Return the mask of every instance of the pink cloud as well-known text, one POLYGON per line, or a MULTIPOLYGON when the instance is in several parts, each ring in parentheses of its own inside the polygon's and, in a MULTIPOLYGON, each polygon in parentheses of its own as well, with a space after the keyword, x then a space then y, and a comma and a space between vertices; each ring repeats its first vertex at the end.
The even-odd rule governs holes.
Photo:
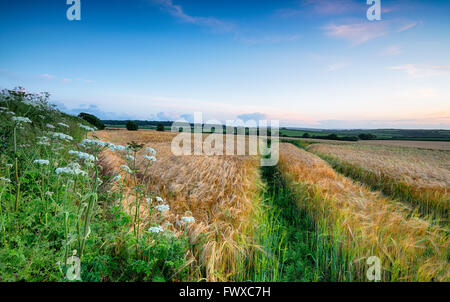
POLYGON ((345 24, 339 25, 331 24, 324 27, 323 28, 328 36, 339 39, 343 39, 348 41, 354 46, 364 43, 376 38, 383 36, 387 34, 387 29, 385 23, 381 22, 373 22, 371 23, 365 23, 345 24))
POLYGON ((410 77, 415 78, 423 78, 442 75, 446 74, 450 74, 450 65, 428 65, 408 64, 393 66, 388 69, 394 70, 398 70, 405 71, 410 77))

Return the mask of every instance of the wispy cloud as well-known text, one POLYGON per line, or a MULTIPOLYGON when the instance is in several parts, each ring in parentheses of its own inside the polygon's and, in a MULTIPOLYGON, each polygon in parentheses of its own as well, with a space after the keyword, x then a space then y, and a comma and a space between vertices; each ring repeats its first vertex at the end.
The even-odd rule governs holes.
POLYGON ((299 2, 298 7, 292 8, 284 8, 277 10, 276 14, 283 18, 295 17, 301 14, 309 13, 313 13, 319 15, 337 15, 354 12, 360 10, 366 9, 366 6, 362 3, 357 2, 350 0, 303 0, 299 2))
POLYGON ((423 78, 442 75, 446 74, 450 74, 450 65, 427 65, 409 64, 400 65, 389 67, 389 69, 394 70, 398 70, 405 71, 410 77, 415 78, 423 78))
POLYGON ((55 78, 55 76, 45 73, 46 74, 41 74, 41 76, 42 78, 51 79, 55 78))
POLYGON ((398 55, 404 52, 401 46, 399 45, 391 45, 382 50, 383 51, 379 54, 382 56, 393 56, 398 55))
POLYGON ((334 24, 330 24, 322 28, 328 36, 339 39, 343 39, 348 41, 354 46, 362 44, 376 38, 381 37, 387 34, 387 28, 384 22, 373 22, 369 23, 362 23, 344 24, 338 25, 334 24))
POLYGON ((220 20, 214 17, 209 17, 193 16, 185 13, 181 5, 174 4, 172 0, 147 0, 151 4, 156 5, 162 10, 166 12, 175 18, 184 22, 201 26, 205 26, 217 31, 227 32, 232 31, 234 27, 231 23, 220 20))
POLYGON ((347 66, 347 64, 342 62, 338 62, 340 63, 335 63, 330 65, 327 67, 327 71, 330 72, 338 70, 343 68, 347 66))
POLYGON ((419 23, 419 21, 417 22, 411 22, 402 26, 398 29, 397 28, 397 32, 403 32, 413 28, 420 24, 422 24, 421 20, 419 23))

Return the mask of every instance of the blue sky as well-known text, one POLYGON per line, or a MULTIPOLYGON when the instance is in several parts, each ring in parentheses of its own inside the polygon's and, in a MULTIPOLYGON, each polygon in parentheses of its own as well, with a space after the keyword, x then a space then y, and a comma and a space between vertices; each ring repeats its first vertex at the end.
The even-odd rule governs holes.
POLYGON ((294 0, 290 1, 178 0, 81 0, 81 21, 69 21, 66 17, 66 0, 1 0, 0 5, 0 88, 11 88, 20 85, 31 91, 47 91, 52 94, 51 100, 68 112, 89 111, 105 119, 147 119, 172 120, 201 111, 205 119, 221 120, 254 117, 280 120, 281 125, 320 128, 450 128, 450 1, 399 1, 381 0, 382 21, 368 21, 366 17, 368 6, 365 0, 294 0))

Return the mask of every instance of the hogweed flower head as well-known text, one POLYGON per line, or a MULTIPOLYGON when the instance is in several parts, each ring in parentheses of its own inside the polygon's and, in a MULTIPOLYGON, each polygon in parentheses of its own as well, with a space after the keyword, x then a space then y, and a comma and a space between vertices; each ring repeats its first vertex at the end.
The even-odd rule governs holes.
POLYGON ((53 133, 53 138, 57 138, 62 140, 71 141, 73 140, 73 137, 70 136, 63 133, 53 133))
POLYGON ((20 124, 21 123, 32 123, 32 122, 29 118, 25 117, 22 117, 18 116, 16 117, 12 117, 12 120, 15 121, 20 124))
POLYGON ((170 206, 165 204, 161 204, 163 205, 159 205, 155 206, 155 210, 156 209, 162 213, 166 211, 170 210, 170 206))
POLYGON ((4 182, 9 183, 12 181, 9 179, 4 177, 0 177, 0 182, 4 182))
POLYGON ((49 165, 49 160, 37 159, 39 160, 34 160, 33 164, 34 162, 34 164, 45 165, 49 165))
POLYGON ((57 123, 57 125, 67 128, 70 128, 70 126, 64 123, 60 122, 61 123, 57 123))
POLYGON ((90 154, 78 151, 71 150, 70 149, 68 153, 72 155, 75 155, 81 159, 83 159, 89 161, 95 161, 96 159, 96 157, 90 154))
POLYGON ((161 226, 157 226, 155 227, 151 227, 147 230, 150 232, 155 233, 157 234, 160 233, 164 231, 161 226))

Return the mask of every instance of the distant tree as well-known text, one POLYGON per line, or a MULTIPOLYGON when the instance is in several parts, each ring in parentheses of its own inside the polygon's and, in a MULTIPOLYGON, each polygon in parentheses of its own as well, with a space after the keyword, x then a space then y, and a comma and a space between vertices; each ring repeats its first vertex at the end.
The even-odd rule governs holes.
POLYGON ((337 134, 334 133, 329 135, 325 138, 332 140, 337 140, 338 138, 337 134))
POLYGON ((138 125, 133 121, 128 121, 126 125, 127 130, 132 131, 137 131, 138 129, 138 125))
POLYGON ((364 140, 371 140, 376 139, 376 135, 363 133, 358 135, 359 139, 364 140))
POLYGON ((306 132, 305 132, 302 137, 305 138, 310 138, 310 134, 306 132))
POLYGON ((156 130, 159 131, 164 131, 165 129, 164 128, 164 124, 160 123, 157 125, 157 126, 156 130))
POLYGON ((94 115, 82 112, 77 116, 79 117, 86 121, 97 128, 97 129, 102 130, 106 127, 105 126, 102 121, 95 116, 94 115))

